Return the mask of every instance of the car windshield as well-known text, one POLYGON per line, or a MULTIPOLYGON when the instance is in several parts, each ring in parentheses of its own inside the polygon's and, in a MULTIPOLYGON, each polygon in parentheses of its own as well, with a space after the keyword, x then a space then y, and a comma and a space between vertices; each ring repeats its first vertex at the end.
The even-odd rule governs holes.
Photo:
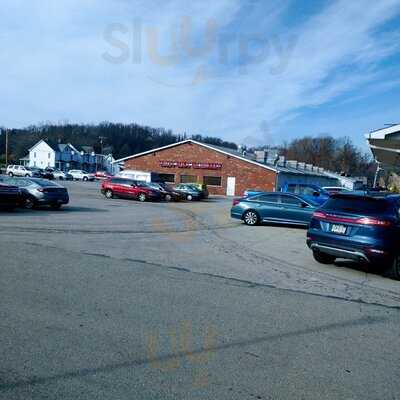
POLYGON ((384 213, 388 211, 390 207, 388 202, 383 199, 376 199, 367 197, 355 196, 338 196, 329 198, 322 208, 325 210, 331 210, 349 213, 359 214, 376 215, 384 213))

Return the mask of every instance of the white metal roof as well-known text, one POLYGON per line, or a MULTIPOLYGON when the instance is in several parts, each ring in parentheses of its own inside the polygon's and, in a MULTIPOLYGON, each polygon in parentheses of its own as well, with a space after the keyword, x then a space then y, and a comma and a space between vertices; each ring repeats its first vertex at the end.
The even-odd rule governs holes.
POLYGON ((383 128, 376 130, 370 132, 365 135, 366 139, 385 139, 387 135, 389 135, 395 133, 400 132, 400 124, 393 124, 393 125, 383 128))

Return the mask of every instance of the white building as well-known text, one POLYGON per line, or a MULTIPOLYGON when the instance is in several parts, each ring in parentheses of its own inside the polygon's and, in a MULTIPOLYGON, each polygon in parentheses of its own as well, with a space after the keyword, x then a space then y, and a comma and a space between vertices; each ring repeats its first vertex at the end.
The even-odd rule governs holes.
POLYGON ((396 166, 396 167, 400 166, 400 124, 394 124, 387 127, 373 131, 365 135, 367 141, 376 161, 380 163, 385 165, 396 166))
POLYGON ((49 167, 55 167, 55 162, 56 154, 53 148, 48 145, 44 140, 40 140, 39 142, 35 144, 32 148, 29 149, 29 166, 32 167, 44 168, 49 167))

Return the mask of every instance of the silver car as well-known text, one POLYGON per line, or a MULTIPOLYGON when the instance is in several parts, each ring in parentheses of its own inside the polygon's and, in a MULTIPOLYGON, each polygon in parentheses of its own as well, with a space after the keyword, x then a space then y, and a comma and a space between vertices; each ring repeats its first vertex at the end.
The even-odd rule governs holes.
POLYGON ((94 181, 95 180, 95 176, 93 173, 89 173, 83 170, 71 170, 67 172, 72 176, 74 180, 90 181, 94 181))

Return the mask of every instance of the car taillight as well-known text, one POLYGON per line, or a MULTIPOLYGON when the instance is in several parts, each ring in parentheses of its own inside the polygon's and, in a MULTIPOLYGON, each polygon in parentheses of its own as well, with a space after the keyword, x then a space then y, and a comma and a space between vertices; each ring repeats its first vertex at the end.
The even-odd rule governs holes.
POLYGON ((45 190, 42 188, 37 188, 36 190, 43 193, 45 190))
POLYGON ((387 220, 381 220, 376 218, 366 217, 361 217, 363 218, 358 218, 355 222, 356 224, 367 225, 378 226, 387 227, 392 225, 392 222, 387 220))
POLYGON ((322 219, 327 219, 328 215, 323 212, 319 211, 317 211, 313 213, 313 218, 322 219))
POLYGON ((240 203, 240 199, 233 199, 232 205, 235 206, 240 203))
POLYGON ((392 225, 392 222, 388 220, 382 220, 377 218, 369 217, 359 217, 361 218, 353 217, 355 218, 349 217, 345 217, 333 215, 328 214, 322 211, 317 211, 313 213, 313 218, 324 220, 330 222, 342 223, 346 223, 362 225, 376 226, 387 227, 392 225))

